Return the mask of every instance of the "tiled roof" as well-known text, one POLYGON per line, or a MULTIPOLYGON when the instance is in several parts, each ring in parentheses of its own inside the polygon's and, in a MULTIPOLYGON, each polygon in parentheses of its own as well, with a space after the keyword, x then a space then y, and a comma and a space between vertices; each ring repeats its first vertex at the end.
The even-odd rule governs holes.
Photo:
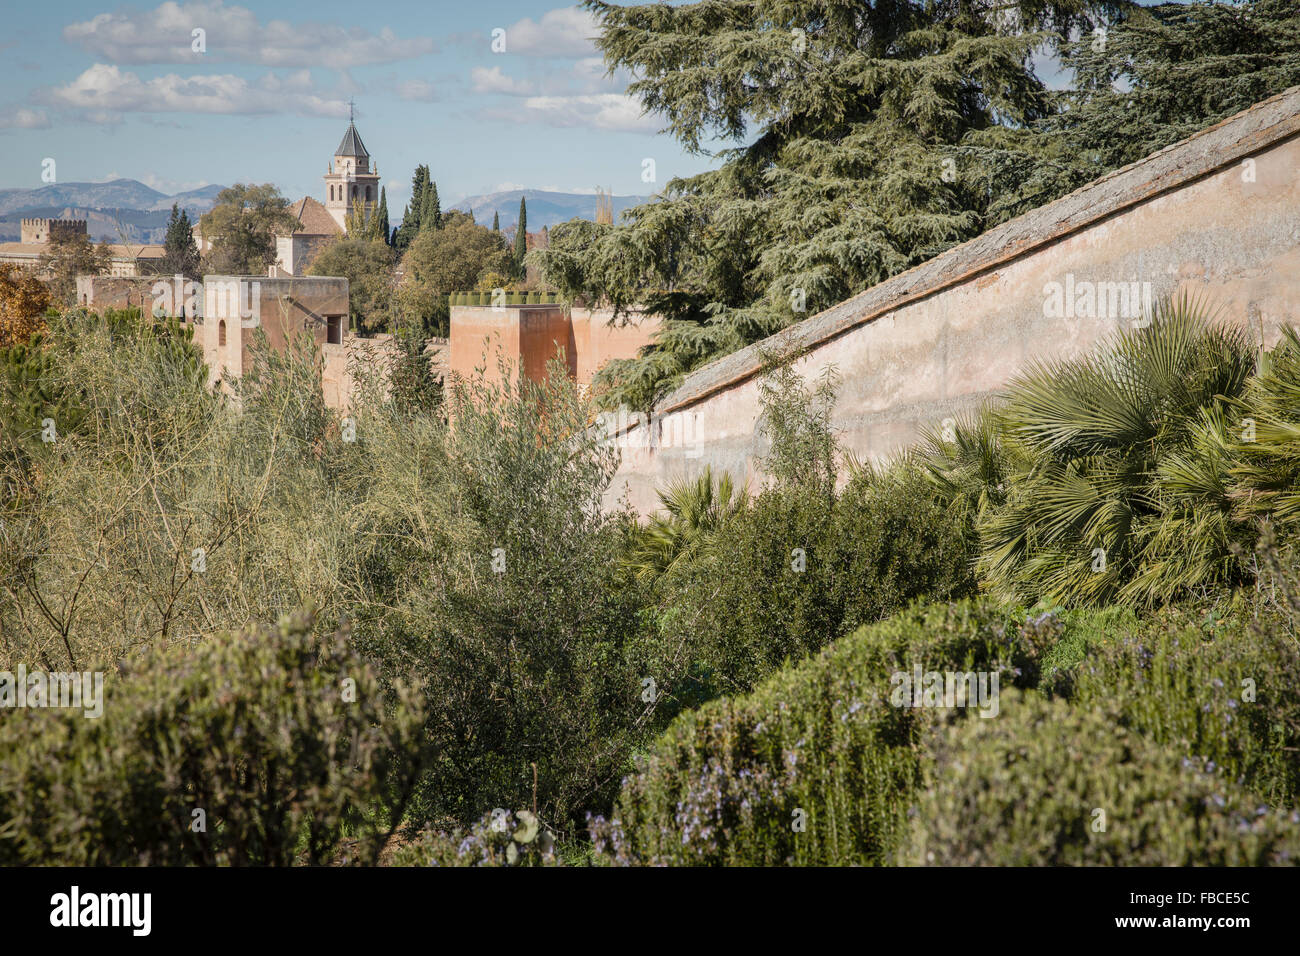
MULTIPOLYGON (((113 244, 108 247, 113 257, 142 259, 161 258, 165 255, 164 247, 160 245, 129 245, 113 244)), ((51 245, 47 243, 0 242, 0 255, 15 255, 38 256, 49 252, 51 245)))
POLYGON ((323 204, 311 197, 304 197, 290 207, 290 211, 298 220, 300 224, 294 231, 293 235, 336 235, 342 232, 336 221, 323 204))

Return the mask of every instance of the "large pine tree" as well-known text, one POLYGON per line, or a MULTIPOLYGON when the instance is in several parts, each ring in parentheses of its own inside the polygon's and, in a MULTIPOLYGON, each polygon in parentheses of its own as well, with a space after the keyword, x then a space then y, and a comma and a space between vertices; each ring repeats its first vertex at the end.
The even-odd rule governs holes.
POLYGON ((1248 0, 1238 3, 1168 3, 1132 11, 1108 31, 1103 44, 1087 37, 1067 48, 1063 63, 1075 72, 1076 84, 1060 96, 1061 108, 1042 125, 1060 136, 1069 152, 1093 175, 1133 162, 1292 86, 1300 85, 1300 7, 1295 0, 1248 0))
POLYGON ((646 406, 697 365, 740 347, 887 278, 1033 205, 1069 177, 1070 162, 1032 129, 1052 111, 1052 97, 1033 71, 1034 53, 1127 4, 1105 0, 755 0, 626 6, 587 0, 601 27, 597 43, 608 67, 637 76, 628 91, 692 152, 704 153, 721 141, 718 168, 692 178, 672 180, 655 202, 635 208, 619 226, 576 221, 553 229, 550 250, 542 254, 547 277, 565 291, 604 298, 619 308, 641 303, 666 317, 664 329, 641 358, 608 366, 609 400, 646 406))
POLYGON ((1300 82, 1300 20, 1294 0, 1162 4, 1147 9, 1125 0, 756 0, 629 6, 586 0, 601 25, 598 45, 608 65, 639 77, 629 89, 688 149, 700 153, 721 140, 718 169, 670 182, 656 201, 633 209, 625 226, 574 220, 556 228, 541 259, 547 278, 567 293, 606 299, 619 309, 638 303, 665 317, 665 326, 639 358, 607 364, 599 379, 606 402, 647 407, 695 367, 777 331, 1007 220, 1300 82), (1035 57, 1054 50, 1077 77, 1073 89, 1053 94, 1035 74, 1035 57))

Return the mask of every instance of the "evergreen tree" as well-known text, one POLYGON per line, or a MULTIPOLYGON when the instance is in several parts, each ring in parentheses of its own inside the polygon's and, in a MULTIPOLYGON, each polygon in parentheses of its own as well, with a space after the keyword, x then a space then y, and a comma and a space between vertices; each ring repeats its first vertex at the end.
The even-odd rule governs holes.
POLYGON ((162 274, 167 275, 178 274, 189 277, 198 276, 200 269, 200 254, 193 236, 193 228, 186 211, 179 208, 178 204, 173 203, 164 242, 164 256, 161 264, 162 274))
POLYGON ((441 228, 442 220, 439 197, 436 183, 429 179, 422 201, 420 225, 421 231, 425 229, 436 229, 441 228))
POLYGON ((1067 48, 1062 63, 1075 72, 1075 87, 1060 95, 1062 108, 1044 123, 1046 129, 1059 135, 1088 171, 1088 179, 1139 159, 1300 83, 1300 17, 1295 0, 1246 0, 1233 6, 1219 3, 1169 3, 1131 11, 1107 32, 1106 42, 1098 43, 1086 35, 1067 48))
POLYGON ((499 212, 494 211, 494 215, 493 219, 492 230, 495 232, 500 232, 499 217, 499 212))
POLYGON ((407 249, 420 230, 421 222, 422 205, 429 182, 429 171, 426 165, 418 165, 413 176, 411 198, 405 208, 402 222, 397 231, 394 241, 395 248, 401 253, 407 249))
POLYGON ((521 196, 520 206, 514 241, 514 265, 517 275, 522 278, 526 272, 524 261, 527 251, 527 223, 526 202, 525 198, 521 196))
POLYGON ((759 0, 623 6, 586 0, 600 27, 597 43, 609 68, 637 76, 628 91, 691 151, 702 154, 715 138, 736 143, 718 154, 720 167, 691 178, 670 181, 654 202, 634 208, 617 226, 577 220, 556 228, 540 258, 548 279, 566 292, 605 300, 620 309, 642 304, 666 319, 653 344, 637 359, 608 364, 601 380, 607 401, 645 407, 697 366, 855 294, 1051 197, 1079 174, 1063 147, 1038 134, 1034 125, 1053 111, 1052 96, 1033 71, 1033 58, 1046 42, 1060 49, 1070 34, 1110 20, 1123 0, 1008 0, 1001 2, 894 0, 830 3, 825 0, 759 0))
POLYGON ((390 228, 389 215, 386 198, 386 187, 381 187, 381 192, 379 205, 376 216, 377 222, 377 238, 379 238, 387 244, 389 244, 390 228))

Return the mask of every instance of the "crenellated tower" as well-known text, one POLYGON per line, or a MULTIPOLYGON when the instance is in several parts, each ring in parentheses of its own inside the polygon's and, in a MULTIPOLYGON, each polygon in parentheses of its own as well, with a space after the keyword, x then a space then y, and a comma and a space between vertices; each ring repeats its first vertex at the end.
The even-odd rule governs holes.
POLYGON ((25 243, 48 243, 60 237, 69 237, 88 234, 87 221, 80 219, 22 218, 20 226, 20 242, 25 243))

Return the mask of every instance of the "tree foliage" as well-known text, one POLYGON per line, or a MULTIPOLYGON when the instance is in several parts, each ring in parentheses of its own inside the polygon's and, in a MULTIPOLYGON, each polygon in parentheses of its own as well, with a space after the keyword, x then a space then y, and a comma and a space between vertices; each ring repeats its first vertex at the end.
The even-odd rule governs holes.
POLYGON ((474 289, 480 276, 489 272, 506 273, 511 271, 511 259, 500 234, 477 224, 465 213, 450 211, 443 217, 441 228, 424 230, 415 238, 402 260, 402 270, 405 274, 399 294, 399 301, 404 314, 421 318, 430 330, 441 328, 445 335, 448 321, 447 293, 474 289))
POLYGON ((105 242, 94 244, 84 233, 66 233, 56 232, 50 239, 46 251, 39 257, 39 269, 45 275, 53 300, 60 305, 76 305, 76 278, 83 275, 92 276, 107 274, 111 270, 113 254, 110 245, 105 242))
POLYGON ((213 244, 203 269, 210 272, 224 274, 264 274, 276 260, 275 235, 290 235, 299 224, 289 209, 290 203, 273 184, 241 184, 221 190, 213 207, 201 217, 200 226, 204 238, 213 244))
POLYGON ((164 256, 160 266, 161 273, 165 275, 180 275, 188 277, 196 277, 200 271, 200 255, 193 233, 193 226, 186 210, 180 209, 178 204, 173 203, 164 241, 164 256))
MULTIPOLYGON (((351 327, 367 332, 383 331, 389 326, 394 294, 393 262, 391 250, 377 233, 368 238, 349 235, 336 239, 321 249, 312 262, 307 274, 315 276, 340 276, 348 279, 351 327)), ((372 215, 369 220, 376 223, 379 217, 372 215)))
POLYGON ((564 295, 604 301, 621 311, 636 305, 662 317, 664 327, 638 357, 606 364, 597 383, 605 405, 647 408, 697 366, 777 332, 1007 220, 1300 81, 1300 29, 1288 0, 1251 0, 1239 5, 1169 3, 1147 10, 1122 0, 975 0, 971 2, 778 0, 622 5, 588 0, 602 28, 597 42, 608 66, 637 76, 628 89, 688 150, 715 155, 718 167, 696 176, 671 180, 654 200, 625 212, 618 226, 575 221, 556 227, 550 248, 532 257, 564 295), (1035 57, 1056 53, 1079 77, 1073 89, 1054 94, 1035 73, 1035 57))
POLYGON ((45 327, 44 314, 51 304, 50 288, 34 275, 13 264, 0 264, 0 349, 23 344, 45 327))

